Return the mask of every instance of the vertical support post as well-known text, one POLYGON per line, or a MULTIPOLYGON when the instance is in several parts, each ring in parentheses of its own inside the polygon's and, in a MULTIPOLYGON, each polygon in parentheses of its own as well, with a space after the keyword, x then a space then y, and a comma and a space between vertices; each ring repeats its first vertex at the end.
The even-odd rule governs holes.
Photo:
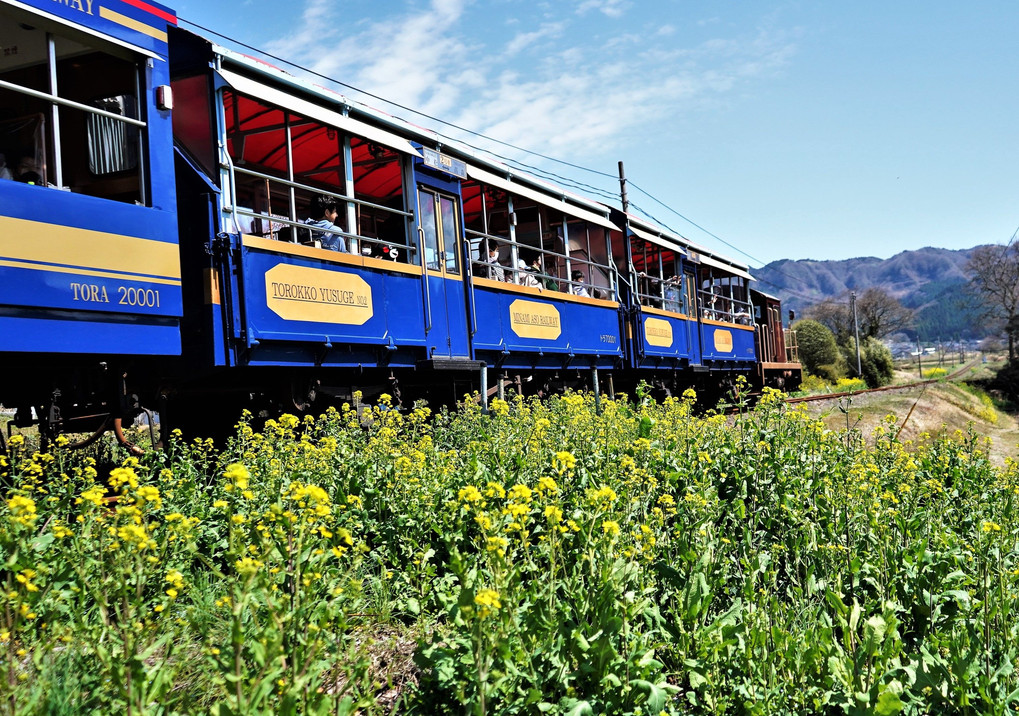
POLYGON ((922 361, 923 351, 921 347, 919 336, 917 338, 917 348, 918 366, 919 378, 922 379, 923 378, 922 367, 922 361))
POLYGON ((601 402, 600 391, 597 367, 592 367, 591 370, 592 386, 595 397, 596 414, 601 415, 601 402))
POLYGON ((506 377, 505 373, 500 373, 498 379, 497 390, 498 388, 498 399, 505 401, 505 383, 506 377))
POLYGON ((487 364, 482 362, 480 370, 481 400, 482 414, 487 415, 489 411, 488 406, 488 387, 487 364))
POLYGON ((626 180, 625 175, 623 161, 618 161, 618 168, 620 185, 622 210, 624 214, 628 212, 629 203, 627 196, 626 180))
POLYGON ((607 378, 608 388, 608 392, 610 400, 615 400, 614 383, 614 379, 612 374, 610 373, 607 378))
POLYGON ((850 299, 852 307, 856 347, 857 367, 857 376, 862 378, 861 357, 858 326, 856 302, 856 293, 854 291, 850 293, 850 299))

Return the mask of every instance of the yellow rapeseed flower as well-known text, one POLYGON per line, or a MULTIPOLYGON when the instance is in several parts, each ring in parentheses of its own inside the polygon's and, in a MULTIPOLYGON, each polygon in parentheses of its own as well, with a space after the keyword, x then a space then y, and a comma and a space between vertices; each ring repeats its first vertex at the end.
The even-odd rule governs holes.
POLYGON ((472 485, 461 489, 458 493, 458 499, 463 502, 470 504, 476 503, 481 501, 483 497, 479 489, 472 485))
POLYGON ((245 490, 249 487, 250 474, 246 467, 240 463, 232 463, 225 469, 224 476, 228 482, 224 487, 229 491, 236 490, 245 490))
POLYGON ((28 497, 20 495, 15 495, 6 502, 12 520, 16 523, 25 526, 31 526, 33 522, 37 519, 37 509, 35 501, 28 497))
POLYGON ((501 602, 499 593, 491 589, 485 589, 480 591, 475 595, 474 602, 479 608, 478 613, 479 617, 486 618, 495 611, 501 608, 501 602))

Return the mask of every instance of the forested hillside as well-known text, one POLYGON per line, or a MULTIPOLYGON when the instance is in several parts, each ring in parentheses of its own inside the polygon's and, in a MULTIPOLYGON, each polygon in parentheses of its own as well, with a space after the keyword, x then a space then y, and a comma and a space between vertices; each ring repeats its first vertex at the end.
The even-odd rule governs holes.
POLYGON ((966 283, 965 267, 974 249, 952 250, 928 247, 920 250, 902 252, 888 259, 865 257, 836 261, 780 260, 751 271, 758 280, 758 289, 780 297, 784 306, 801 314, 808 307, 827 298, 835 298, 851 290, 861 291, 875 286, 883 289, 916 312, 916 328, 922 340, 934 340, 940 337, 960 337, 979 338, 985 335, 978 312, 963 290, 966 283))

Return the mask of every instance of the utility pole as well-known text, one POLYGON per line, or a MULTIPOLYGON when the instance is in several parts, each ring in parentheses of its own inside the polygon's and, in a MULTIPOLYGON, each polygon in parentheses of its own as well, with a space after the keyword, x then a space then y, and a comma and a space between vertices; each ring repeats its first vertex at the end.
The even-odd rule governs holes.
POLYGON ((917 335, 917 346, 918 366, 919 378, 922 379, 923 378, 922 369, 922 359, 923 353, 920 342, 919 335, 917 335))
POLYGON ((627 196, 626 181, 623 161, 618 161, 618 169, 620 185, 622 209, 625 215, 628 211, 629 204, 627 196))
POLYGON ((850 294, 850 300, 853 314, 856 348, 857 370, 857 376, 862 378, 861 355, 859 336, 856 302, 856 292, 852 291, 850 294))

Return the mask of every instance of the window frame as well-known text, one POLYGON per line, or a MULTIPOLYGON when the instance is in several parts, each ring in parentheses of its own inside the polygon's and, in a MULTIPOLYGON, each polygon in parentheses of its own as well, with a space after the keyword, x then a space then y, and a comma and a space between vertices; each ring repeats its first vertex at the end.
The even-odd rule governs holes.
POLYGON ((501 259, 504 246, 509 248, 509 265, 501 264, 506 282, 515 285, 527 285, 527 269, 520 269, 521 254, 540 257, 544 273, 536 277, 551 294, 559 293, 573 295, 576 287, 582 285, 593 295, 595 290, 604 291, 606 300, 616 301, 618 296, 616 269, 613 261, 610 232, 581 217, 571 215, 566 209, 554 208, 532 198, 518 195, 501 187, 474 178, 463 183, 464 189, 479 189, 481 204, 481 231, 465 227, 464 233, 470 248, 471 271, 474 276, 490 276, 491 265, 486 261, 490 243, 499 244, 501 259), (518 236, 520 212, 535 211, 536 241, 526 241, 518 236), (603 233, 605 263, 600 263, 592 257, 592 226, 603 233), (507 217, 507 236, 491 234, 490 218, 504 209, 507 217), (587 281, 573 281, 572 274, 573 268, 587 266, 587 281), (571 241, 581 230, 584 236, 584 244, 575 251, 570 248, 571 241), (595 269, 603 275, 605 283, 596 283, 590 279, 595 269), (547 270, 552 264, 558 269, 553 272, 547 270), (505 195, 505 204, 501 203, 501 195, 505 195), (585 247, 587 258, 583 257, 585 247))
MULTIPOLYGON (((46 155, 46 174, 43 178, 45 185, 61 188, 65 187, 60 108, 77 110, 89 116, 101 117, 137 128, 138 176, 138 196, 142 205, 150 206, 150 198, 147 155, 148 142, 143 67, 150 59, 139 53, 106 41, 90 33, 60 32, 61 27, 38 22, 35 28, 45 34, 45 66, 48 89, 44 91, 0 79, 0 88, 48 103, 44 115, 51 125, 47 130, 46 144, 52 143, 52 156, 46 155), (80 44, 90 50, 130 63, 134 79, 134 97, 139 118, 134 118, 118 114, 61 96, 58 80, 58 63, 57 38, 80 44), (49 174, 52 163, 52 182, 49 174)), ((93 173, 93 177, 102 178, 116 175, 121 172, 93 173)), ((16 16, 6 10, 1 16, 16 21, 16 16)), ((134 167, 123 171, 135 171, 134 167)))
POLYGON ((292 228, 289 243, 298 243, 297 231, 308 227, 297 215, 296 191, 328 196, 337 200, 340 216, 345 218, 346 228, 337 232, 350 243, 350 254, 360 255, 360 249, 366 242, 400 250, 407 259, 400 262, 420 266, 420 261, 409 225, 415 212, 407 210, 407 180, 409 168, 408 158, 396 151, 401 181, 402 210, 355 197, 356 181, 353 174, 353 153, 351 140, 355 138, 366 143, 372 143, 371 139, 325 122, 273 104, 262 98, 225 86, 216 91, 216 110, 220 151, 219 167, 222 186, 226 187, 222 210, 232 218, 236 234, 246 233, 241 228, 237 217, 270 222, 270 229, 265 237, 275 239, 279 229, 271 229, 274 224, 292 228), (228 129, 231 124, 226 117, 226 92, 282 113, 287 167, 285 178, 237 165, 229 150, 228 129), (341 147, 343 183, 342 191, 333 191, 297 181, 294 174, 293 127, 316 124, 335 131, 341 147), (284 187, 288 196, 288 216, 266 213, 239 206, 237 198, 237 175, 259 179, 284 187), (360 211, 363 207, 403 218, 404 227, 404 243, 365 236, 360 233, 360 211), (352 224, 359 231, 351 231, 352 224), (295 126, 293 119, 301 120, 295 126))

